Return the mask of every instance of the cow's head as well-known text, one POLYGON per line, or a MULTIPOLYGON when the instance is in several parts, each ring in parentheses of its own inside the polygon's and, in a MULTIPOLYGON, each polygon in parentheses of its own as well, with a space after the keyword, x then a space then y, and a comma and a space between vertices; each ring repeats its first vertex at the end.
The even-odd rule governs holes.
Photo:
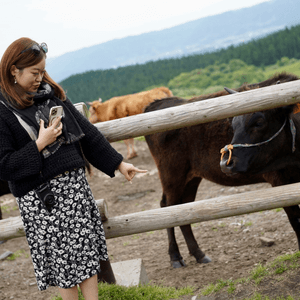
POLYGON ((221 169, 225 174, 232 175, 238 173, 244 173, 253 174, 262 173, 279 169, 292 162, 288 159, 293 154, 293 138, 290 121, 290 118, 296 105, 292 105, 283 107, 269 110, 262 112, 257 112, 239 116, 233 118, 232 123, 234 134, 231 144, 222 149, 223 155, 220 163, 221 169))
POLYGON ((98 112, 101 110, 99 109, 102 104, 102 99, 100 98, 97 100, 92 102, 88 102, 86 103, 90 106, 89 108, 90 118, 89 116, 89 121, 94 124, 98 122, 101 122, 101 120, 98 112))

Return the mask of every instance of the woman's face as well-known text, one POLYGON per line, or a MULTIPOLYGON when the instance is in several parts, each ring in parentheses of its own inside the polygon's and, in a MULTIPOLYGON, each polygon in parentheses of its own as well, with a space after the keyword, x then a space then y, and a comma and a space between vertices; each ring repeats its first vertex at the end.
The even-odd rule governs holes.
POLYGON ((37 90, 41 83, 45 72, 45 58, 43 58, 38 64, 25 68, 21 70, 16 68, 16 66, 13 66, 11 72, 14 77, 19 85, 27 92, 37 92, 37 90))

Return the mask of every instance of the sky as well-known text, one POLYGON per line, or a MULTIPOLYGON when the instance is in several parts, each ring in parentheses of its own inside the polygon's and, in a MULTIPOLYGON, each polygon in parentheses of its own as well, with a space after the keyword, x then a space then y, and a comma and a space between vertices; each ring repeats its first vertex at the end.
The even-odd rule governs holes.
POLYGON ((171 27, 204 17, 255 5, 269 0, 187 0, 182 1, 158 0, 144 1, 122 0, 25 0, 1 0, 0 37, 0 59, 7 47, 15 40, 21 37, 28 37, 39 43, 46 42, 49 49, 48 58, 53 57, 118 38, 156 31, 171 27))

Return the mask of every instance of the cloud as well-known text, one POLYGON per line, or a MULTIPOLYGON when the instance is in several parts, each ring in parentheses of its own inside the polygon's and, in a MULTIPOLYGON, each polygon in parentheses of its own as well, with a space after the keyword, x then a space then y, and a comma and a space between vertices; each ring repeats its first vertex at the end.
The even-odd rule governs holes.
POLYGON ((39 42, 47 42, 49 47, 49 57, 60 55, 67 52, 102 43, 118 38, 160 30, 174 26, 209 15, 221 13, 226 11, 256 4, 268 0, 249 0, 245 1, 235 0, 219 0, 201 1, 187 0, 179 2, 164 0, 139 1, 131 0, 110 0, 106 1, 92 0, 1 0, 1 12, 0 25, 5 28, 0 41, 0 57, 11 42, 22 36, 27 36, 39 42))
POLYGON ((70 0, 58 1, 60 0, 33 0, 26 6, 30 9, 39 10, 45 14, 45 20, 48 22, 60 23, 65 28, 83 29, 92 30, 111 31, 136 27, 142 24, 151 22, 154 26, 156 22, 163 20, 171 16, 174 17, 189 13, 191 9, 200 11, 213 4, 222 0, 210 0, 209 3, 203 1, 185 0, 184 4, 174 5, 174 2, 157 0, 147 1, 133 1, 131 0, 123 1, 70 0))

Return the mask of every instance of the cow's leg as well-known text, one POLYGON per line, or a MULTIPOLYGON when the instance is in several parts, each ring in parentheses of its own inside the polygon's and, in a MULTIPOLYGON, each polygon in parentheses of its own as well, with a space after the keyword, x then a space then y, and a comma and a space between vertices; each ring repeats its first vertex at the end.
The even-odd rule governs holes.
POLYGON ((124 142, 127 148, 127 159, 131 158, 130 157, 130 149, 129 140, 127 139, 125 139, 124 142))
POLYGON ((187 244, 190 254, 194 256, 196 259, 197 263, 207 263, 211 262, 211 260, 199 247, 195 238, 190 224, 182 226, 180 226, 180 228, 187 244))
POLYGON ((298 247, 300 251, 300 209, 298 205, 293 205, 295 206, 285 207, 284 208, 284 209, 287 215, 291 225, 295 232, 297 237, 298 243, 298 247))
POLYGON ((175 232, 175 231, 174 227, 167 229, 169 244, 169 250, 168 252, 170 256, 171 265, 174 269, 175 268, 185 267, 186 265, 179 251, 178 245, 176 241, 175 232))
MULTIPOLYGON (((267 182, 271 183, 272 186, 281 186, 283 185, 296 183, 300 182, 300 172, 299 168, 289 167, 287 168, 276 172, 272 172, 264 174, 264 177, 267 182)), ((297 236, 298 245, 299 251, 300 249, 300 209, 298 205, 293 205, 295 206, 284 207, 284 209, 288 217, 290 223, 297 236)))
MULTIPOLYGON (((180 226, 180 228, 187 244, 190 254, 193 255, 198 263, 207 263, 211 262, 211 259, 207 256, 205 254, 199 247, 197 242, 195 238, 190 224, 182 226, 180 226)), ((188 203, 194 201, 195 199, 198 187, 201 181, 201 178, 194 178, 186 185, 185 190, 183 196, 183 203, 188 203)))
MULTIPOLYGON (((161 207, 191 202, 195 200, 197 189, 201 181, 201 178, 194 178, 182 189, 184 190, 180 189, 180 185, 176 186, 172 185, 172 192, 169 192, 167 197, 164 193, 161 203, 161 207)), ((185 225, 180 227, 183 234, 188 247, 190 253, 196 258, 197 262, 202 263, 207 263, 212 260, 204 254, 199 247, 196 240, 194 236, 190 225, 185 225)), ((169 248, 169 252, 172 268, 179 268, 186 265, 179 251, 178 245, 176 241, 175 232, 174 228, 167 229, 168 234, 169 248)))
POLYGON ((134 158, 134 157, 138 156, 134 148, 134 138, 132 138, 128 140, 131 146, 132 153, 130 158, 134 158))
MULTIPOLYGON (((181 255, 179 251, 178 245, 176 240, 174 227, 170 228, 167 228, 168 242, 169 242, 168 251, 170 257, 171 265, 174 268, 179 268, 185 266, 186 266, 181 255)), ((167 201, 165 193, 164 195, 163 193, 162 198, 160 205, 162 207, 166 207, 167 205, 167 201)))
POLYGON ((124 140, 124 142, 127 148, 127 159, 129 159, 133 158, 137 156, 137 154, 134 148, 134 139, 132 138, 130 139, 128 139, 124 140))

